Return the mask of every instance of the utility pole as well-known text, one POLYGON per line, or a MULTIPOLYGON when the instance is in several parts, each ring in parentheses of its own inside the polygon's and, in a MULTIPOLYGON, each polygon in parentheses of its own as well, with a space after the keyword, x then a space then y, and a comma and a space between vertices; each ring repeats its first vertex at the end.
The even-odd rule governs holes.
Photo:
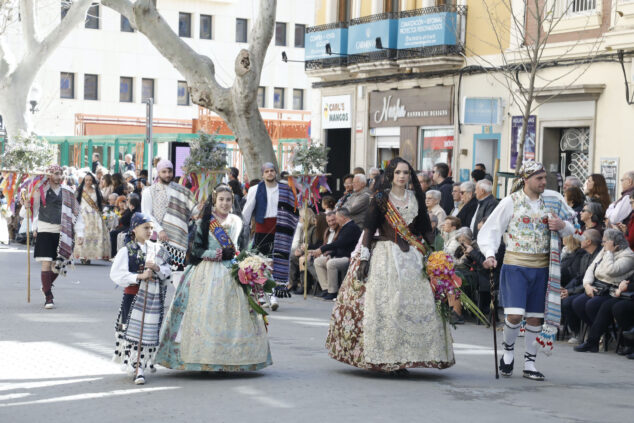
POLYGON ((147 146, 146 146, 148 154, 147 155, 147 160, 148 178, 147 185, 151 184, 153 180, 153 158, 154 154, 153 149, 153 141, 152 143, 153 133, 152 129, 153 123, 153 98, 148 98, 146 101, 146 138, 147 146))

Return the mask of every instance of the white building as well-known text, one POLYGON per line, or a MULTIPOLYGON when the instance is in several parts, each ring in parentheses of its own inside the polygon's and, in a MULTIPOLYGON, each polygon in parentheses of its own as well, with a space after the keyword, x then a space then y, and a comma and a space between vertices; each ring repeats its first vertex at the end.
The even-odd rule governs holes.
MULTIPOLYGON (((143 118, 146 112, 145 98, 154 97, 154 115, 156 119, 178 119, 189 120, 198 117, 198 106, 192 104, 187 94, 184 78, 152 45, 143 34, 131 31, 126 20, 109 8, 96 5, 90 8, 85 24, 72 31, 39 72, 32 97, 38 102, 34 118, 34 128, 37 134, 67 136, 82 134, 76 128, 76 114, 143 118)), ((173 29, 196 51, 211 58, 215 64, 217 81, 224 86, 230 86, 234 79, 234 61, 238 52, 247 46, 249 32, 256 17, 259 2, 239 0, 162 0, 159 4, 159 11, 173 29)), ((286 52, 289 59, 303 59, 304 29, 314 23, 314 1, 278 0, 276 32, 268 49, 262 74, 259 102, 261 107, 303 110, 310 104, 310 86, 302 63, 282 62, 282 51, 286 52)), ((65 12, 58 2, 49 2, 40 12, 40 23, 57 23, 65 12)))

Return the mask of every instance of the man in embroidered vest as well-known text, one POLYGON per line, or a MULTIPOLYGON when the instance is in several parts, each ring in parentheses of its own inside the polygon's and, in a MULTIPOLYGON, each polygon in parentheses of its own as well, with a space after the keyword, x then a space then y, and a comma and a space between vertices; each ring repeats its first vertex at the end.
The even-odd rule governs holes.
POLYGON ((546 172, 540 163, 527 161, 520 170, 520 178, 516 180, 511 195, 503 199, 492 213, 478 234, 478 244, 486 258, 483 266, 488 269, 496 268, 495 256, 503 236, 506 252, 500 276, 500 298, 506 316, 503 337, 504 354, 499 365, 501 374, 508 377, 512 375, 514 360, 514 345, 519 332, 522 319, 526 319, 525 355, 523 376, 533 380, 544 380, 544 375, 536 369, 535 362, 538 345, 548 354, 551 350, 560 319, 560 275, 559 268, 560 238, 574 233, 574 213, 566 204, 562 196, 554 191, 546 190, 546 172), (545 316, 546 324, 542 327, 545 316))
POLYGON ((157 165, 158 181, 142 191, 141 212, 150 216, 154 225, 154 229, 158 234, 158 239, 169 254, 169 262, 173 270, 180 270, 184 267, 189 241, 188 222, 197 209, 197 205, 193 193, 183 186, 173 182, 173 165, 170 160, 163 159, 157 165))
POLYGON ((295 197, 288 184, 276 181, 277 173, 275 167, 272 163, 268 162, 262 165, 262 177, 263 181, 249 189, 243 212, 244 226, 250 226, 252 215, 255 221, 255 233, 252 246, 263 254, 273 257, 273 278, 279 284, 271 297, 271 308, 274 312, 279 306, 276 296, 283 297, 290 296, 287 287, 289 276, 290 252, 292 244, 292 240, 298 221, 298 212, 295 206, 295 197))
POLYGON ((33 231, 36 239, 34 251, 35 260, 41 263, 41 275, 42 291, 45 297, 45 308, 50 309, 54 308, 52 288, 55 280, 61 274, 66 275, 66 266, 70 263, 75 239, 78 245, 83 244, 83 235, 84 225, 80 212, 80 208, 73 192, 66 186, 62 186, 63 170, 57 165, 52 165, 47 170, 47 178, 39 190, 36 190, 33 196, 33 213, 35 220, 33 231))

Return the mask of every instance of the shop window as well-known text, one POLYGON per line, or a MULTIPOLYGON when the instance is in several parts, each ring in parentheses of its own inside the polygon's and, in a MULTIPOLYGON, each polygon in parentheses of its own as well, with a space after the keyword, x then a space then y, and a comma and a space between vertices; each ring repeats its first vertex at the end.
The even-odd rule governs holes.
POLYGON ((433 171, 433 168, 436 163, 445 163, 452 169, 454 142, 454 132, 453 128, 441 128, 425 129, 421 128, 420 133, 420 140, 419 144, 420 154, 419 169, 423 171, 429 172, 433 171))

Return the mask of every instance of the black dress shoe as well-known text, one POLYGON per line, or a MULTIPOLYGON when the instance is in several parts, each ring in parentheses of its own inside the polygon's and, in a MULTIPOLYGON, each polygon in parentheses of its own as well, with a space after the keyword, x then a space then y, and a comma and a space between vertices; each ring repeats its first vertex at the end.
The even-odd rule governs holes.
POLYGON ((634 353, 634 349, 631 347, 623 347, 625 348, 620 349, 618 353, 618 355, 621 355, 625 356, 634 353))
POLYGON ((328 291, 323 291, 319 296, 320 298, 324 298, 328 295, 329 295, 328 291))
POLYGON ((634 360, 634 353, 631 353, 627 355, 627 358, 630 359, 634 360))
POLYGON ((523 373, 523 377, 526 378, 533 380, 540 381, 544 381, 545 377, 542 373, 538 371, 534 371, 524 370, 523 373))
POLYGON ((333 294, 328 293, 322 298, 326 301, 331 301, 337 297, 337 293, 331 293, 333 294))
POLYGON ((504 359, 503 356, 500 360, 499 370, 501 375, 505 377, 509 377, 512 376, 514 364, 514 360, 509 364, 504 363, 504 359))
POLYGON ((586 342, 574 347, 574 350, 578 352, 591 352, 596 353, 600 350, 599 349, 598 345, 594 345, 587 342, 586 342))

